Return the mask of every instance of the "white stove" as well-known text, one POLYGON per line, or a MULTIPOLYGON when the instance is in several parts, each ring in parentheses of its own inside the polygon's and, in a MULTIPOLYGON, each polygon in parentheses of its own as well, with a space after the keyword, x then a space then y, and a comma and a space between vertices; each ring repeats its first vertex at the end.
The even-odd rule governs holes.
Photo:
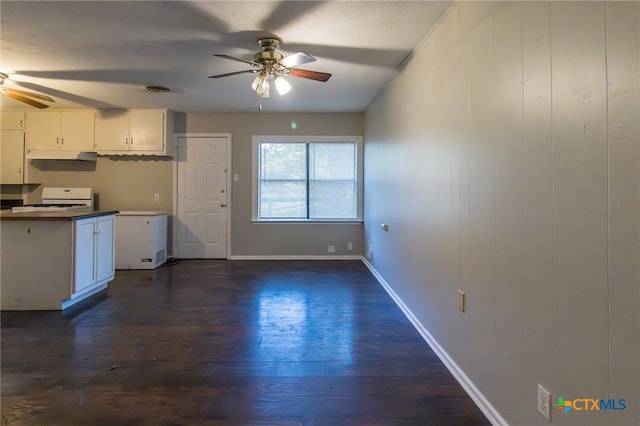
POLYGON ((93 199, 93 193, 92 188, 74 188, 44 187, 42 193, 42 203, 34 204, 29 204, 19 207, 13 207, 11 212, 25 212, 48 211, 60 211, 80 209, 92 210, 94 206, 93 199))

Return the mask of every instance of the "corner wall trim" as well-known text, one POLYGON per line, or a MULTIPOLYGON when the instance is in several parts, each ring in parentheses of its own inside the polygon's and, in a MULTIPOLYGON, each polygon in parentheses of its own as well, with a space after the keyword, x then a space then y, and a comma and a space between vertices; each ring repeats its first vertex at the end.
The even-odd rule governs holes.
POLYGON ((463 388, 478 407, 493 425, 508 425, 508 424, 464 372, 438 343, 416 317, 373 266, 365 257, 361 257, 363 262, 394 301, 432 349, 450 372, 463 388))

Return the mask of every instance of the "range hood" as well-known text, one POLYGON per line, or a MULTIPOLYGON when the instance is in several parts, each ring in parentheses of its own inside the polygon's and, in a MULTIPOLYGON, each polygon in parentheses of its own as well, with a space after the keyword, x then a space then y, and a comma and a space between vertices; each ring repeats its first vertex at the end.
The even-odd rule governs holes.
POLYGON ((51 160, 70 160, 93 161, 97 161, 97 153, 93 152, 69 150, 29 150, 26 155, 26 159, 51 160))

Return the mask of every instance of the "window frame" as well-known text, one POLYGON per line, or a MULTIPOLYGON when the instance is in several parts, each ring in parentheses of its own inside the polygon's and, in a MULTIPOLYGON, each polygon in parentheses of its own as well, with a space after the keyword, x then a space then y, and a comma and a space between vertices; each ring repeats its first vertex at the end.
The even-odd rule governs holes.
POLYGON ((349 136, 303 135, 298 136, 284 135, 254 135, 252 138, 252 222, 259 223, 346 223, 363 222, 363 179, 364 175, 363 158, 363 136, 349 136), (258 211, 259 179, 260 172, 259 169, 259 148, 261 142, 274 143, 354 143, 356 147, 356 217, 351 219, 315 218, 311 219, 303 218, 259 218, 258 211))

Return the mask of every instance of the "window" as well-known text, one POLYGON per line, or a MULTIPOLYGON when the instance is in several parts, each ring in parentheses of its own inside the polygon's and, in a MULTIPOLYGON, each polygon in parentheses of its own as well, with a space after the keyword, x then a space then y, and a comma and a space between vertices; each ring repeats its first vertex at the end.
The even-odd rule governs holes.
POLYGON ((254 186, 254 220, 261 221, 354 221, 361 220, 361 180, 362 172, 361 137, 326 137, 254 136, 254 168, 256 175, 254 186))

